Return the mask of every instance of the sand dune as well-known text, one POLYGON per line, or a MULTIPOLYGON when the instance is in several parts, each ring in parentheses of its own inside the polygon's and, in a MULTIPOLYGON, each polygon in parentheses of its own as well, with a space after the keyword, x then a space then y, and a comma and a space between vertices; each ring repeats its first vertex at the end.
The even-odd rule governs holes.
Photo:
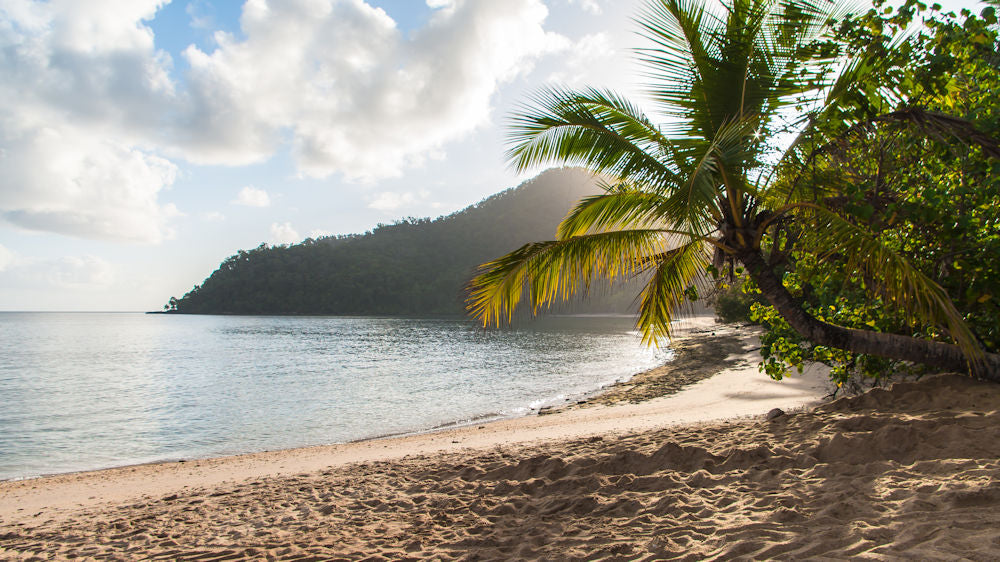
MULTIPOLYGON (((354 559, 587 559, 636 560, 734 558, 1000 559, 1000 387, 960 377, 944 376, 876 391, 765 421, 762 417, 650 429, 639 422, 632 430, 515 443, 487 442, 399 457, 391 455, 309 471, 190 485, 172 493, 62 510, 58 516, 17 514, 7 510, 0 524, 0 558, 202 559, 206 560, 257 559, 319 560, 354 559)), ((585 408, 530 419, 539 424, 596 412, 626 411, 670 398, 635 405, 585 408)), ((8 493, 20 483, 6 483, 0 492, 8 493)))

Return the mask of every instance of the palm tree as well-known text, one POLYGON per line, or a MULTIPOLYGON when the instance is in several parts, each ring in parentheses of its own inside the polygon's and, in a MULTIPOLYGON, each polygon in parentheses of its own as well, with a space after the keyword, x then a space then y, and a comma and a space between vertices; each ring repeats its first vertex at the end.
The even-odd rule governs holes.
MULTIPOLYGON (((604 193, 581 200, 562 221, 553 241, 529 244, 485 265, 471 283, 467 309, 489 326, 508 321, 524 297, 533 311, 588 289, 591 282, 644 275, 648 281, 640 296, 637 325, 648 344, 670 335, 670 322, 688 286, 703 279, 707 266, 741 263, 767 299, 796 331, 812 342, 849 351, 923 363, 936 368, 965 371, 973 366, 978 374, 1000 381, 1000 355, 984 353, 943 289, 879 240, 823 203, 836 193, 798 182, 783 181, 776 171, 801 158, 803 144, 827 109, 834 106, 865 66, 865 61, 844 63, 812 49, 835 13, 807 0, 734 0, 724 7, 705 0, 652 0, 637 21, 653 46, 641 52, 656 109, 669 120, 659 127, 635 105, 611 91, 548 89, 535 96, 514 120, 509 157, 519 171, 547 164, 580 165, 606 179, 604 193), (917 320, 943 328, 955 344, 847 328, 820 321, 809 314, 783 285, 781 276, 792 248, 811 253, 820 261, 847 256, 847 266, 876 276, 880 294, 917 320), (794 108, 812 103, 816 109, 801 119, 788 119, 794 108), (799 135, 782 150, 774 142, 790 128, 799 135), (834 79, 825 75, 831 67, 841 71, 834 79)), ((876 117, 880 119, 936 121, 933 116, 915 110, 876 117)))

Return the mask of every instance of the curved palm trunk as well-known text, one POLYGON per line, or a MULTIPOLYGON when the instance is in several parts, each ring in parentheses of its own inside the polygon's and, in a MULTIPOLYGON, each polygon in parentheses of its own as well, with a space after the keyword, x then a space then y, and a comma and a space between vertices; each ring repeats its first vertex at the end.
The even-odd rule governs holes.
MULTIPOLYGON (((969 362, 958 346, 900 335, 845 328, 823 322, 809 315, 783 285, 780 279, 758 251, 743 252, 739 257, 767 300, 798 333, 814 343, 854 352, 919 363, 949 371, 968 373, 970 369, 969 362)), ((974 366, 973 374, 990 381, 1000 383, 1000 354, 986 353, 982 364, 974 366)))

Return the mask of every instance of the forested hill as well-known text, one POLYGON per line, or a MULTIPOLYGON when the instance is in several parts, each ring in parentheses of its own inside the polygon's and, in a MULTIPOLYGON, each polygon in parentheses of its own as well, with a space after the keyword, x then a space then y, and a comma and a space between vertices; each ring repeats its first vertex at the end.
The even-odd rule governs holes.
MULTIPOLYGON (((509 189, 453 214, 432 220, 411 218, 378 227, 364 234, 308 239, 299 244, 287 246, 262 246, 230 256, 201 284, 179 299, 171 299, 172 309, 179 313, 238 314, 416 315, 421 314, 455 314, 463 312, 464 288, 477 266, 529 242, 552 239, 558 223, 576 201, 599 190, 588 173, 573 169, 549 170, 515 188, 509 189)), ((611 306, 621 309, 632 299, 620 297, 611 305, 606 297, 587 311, 606 311, 611 306)))

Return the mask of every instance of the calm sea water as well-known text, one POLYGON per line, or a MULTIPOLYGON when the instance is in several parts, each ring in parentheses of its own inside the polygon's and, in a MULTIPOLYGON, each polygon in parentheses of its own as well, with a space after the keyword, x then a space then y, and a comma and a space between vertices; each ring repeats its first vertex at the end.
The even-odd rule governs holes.
POLYGON ((164 460, 206 457, 347 441, 398 433, 423 431, 446 424, 524 414, 543 406, 560 403, 664 362, 670 353, 643 347, 629 317, 551 317, 529 322, 516 330, 485 332, 464 319, 409 319, 387 318, 179 316, 114 313, 7 313, 0 314, 0 480, 164 460))

